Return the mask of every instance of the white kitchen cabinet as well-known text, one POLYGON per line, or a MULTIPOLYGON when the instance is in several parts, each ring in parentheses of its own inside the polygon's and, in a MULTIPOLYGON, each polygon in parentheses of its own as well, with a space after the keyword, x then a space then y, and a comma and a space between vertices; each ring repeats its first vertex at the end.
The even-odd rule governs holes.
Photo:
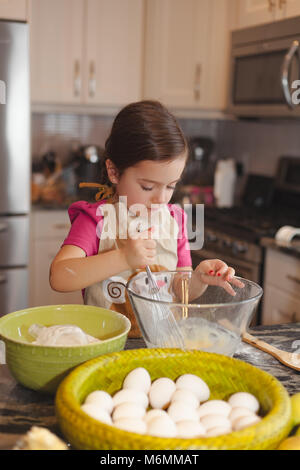
POLYGON ((31 0, 30 4, 31 68, 31 98, 33 103, 80 103, 82 99, 82 67, 84 14, 84 0, 31 0))
POLYGON ((283 18, 295 17, 300 15, 300 1, 298 0, 278 0, 280 9, 281 9, 283 18))
POLYGON ((31 74, 32 103, 114 105, 119 105, 140 99, 142 82, 142 50, 143 44, 144 0, 30 0, 31 47, 31 74))
POLYGON ((300 15, 300 0, 236 0, 238 13, 237 14, 237 29, 279 20, 300 15))
POLYGON ((242 28, 254 25, 270 22, 275 20, 278 13, 278 9, 277 0, 238 0, 238 28, 242 28))
POLYGON ((220 109, 225 108, 226 98, 229 37, 229 2, 224 0, 164 0, 148 0, 146 4, 146 34, 144 94, 146 98, 158 99, 168 106, 179 108, 220 109))
POLYGON ((293 322, 300 322, 300 302, 299 298, 293 296, 287 293, 283 290, 278 288, 271 285, 267 285, 265 289, 264 296, 264 305, 263 324, 277 324, 293 322))
POLYGON ((82 304, 83 302, 81 291, 66 293, 60 293, 52 290, 49 283, 49 272, 50 266, 62 243, 68 233, 70 226, 68 215, 66 211, 34 211, 31 215, 31 237, 30 260, 30 307, 45 305, 66 304, 82 304))
POLYGON ((21 21, 26 21, 27 19, 27 0, 0 0, 0 19, 16 20, 21 21))
POLYGON ((266 255, 264 287, 263 306, 263 324, 271 324, 293 322, 300 322, 300 260, 292 256, 273 249, 267 249, 266 255))
POLYGON ((84 71, 86 75, 86 85, 84 89, 84 102, 92 104, 118 105, 125 104, 131 101, 137 101, 141 99, 142 83, 143 54, 144 4, 142 0, 87 0, 86 38, 84 71))

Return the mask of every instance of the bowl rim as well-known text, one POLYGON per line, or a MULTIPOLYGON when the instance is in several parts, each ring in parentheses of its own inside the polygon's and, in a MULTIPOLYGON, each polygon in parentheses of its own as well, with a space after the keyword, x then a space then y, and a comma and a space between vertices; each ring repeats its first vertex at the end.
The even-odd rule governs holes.
MULTIPOLYGON (((163 300, 157 300, 145 297, 136 293, 132 291, 130 285, 134 280, 135 278, 140 272, 128 281, 126 285, 126 290, 130 293, 128 294, 145 301, 151 302, 156 305, 161 304, 166 305, 172 307, 184 307, 204 309, 210 308, 225 307, 230 307, 247 304, 260 299, 263 294, 263 290, 261 286, 255 282, 241 277, 235 276, 235 278, 241 281, 246 281, 259 290, 258 294, 248 299, 243 300, 234 302, 229 302, 212 304, 195 304, 172 302, 167 301, 163 300)), ((185 273, 190 274, 194 272, 192 271, 185 270, 179 271, 165 271, 153 272, 153 274, 162 274, 167 273, 176 274, 185 273)))
POLYGON ((129 319, 123 314, 112 310, 100 307, 91 305, 73 304, 56 304, 54 305, 49 305, 33 307, 29 307, 25 309, 18 310, 2 316, 0 319, 0 340, 6 342, 6 341, 27 347, 36 347, 45 349, 49 348, 51 350, 62 348, 65 350, 69 349, 84 348, 84 349, 102 345, 111 341, 116 340, 128 334, 131 328, 131 323, 129 319), (8 316, 12 316, 17 313, 22 314, 29 310, 32 311, 39 309, 45 309, 51 307, 55 308, 60 307, 79 307, 84 308, 95 308, 107 311, 114 314, 115 317, 120 317, 124 322, 124 331, 116 336, 102 340, 98 344, 98 342, 91 343, 84 345, 60 345, 62 346, 48 345, 46 346, 18 340, 9 337, 5 335, 1 332, 1 324, 6 320, 8 316))

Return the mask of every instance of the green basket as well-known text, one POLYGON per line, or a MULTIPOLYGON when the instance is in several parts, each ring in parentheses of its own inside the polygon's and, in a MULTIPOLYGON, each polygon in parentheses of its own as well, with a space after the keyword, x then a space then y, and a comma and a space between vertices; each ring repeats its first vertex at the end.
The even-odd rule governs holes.
POLYGON ((275 449, 278 445, 289 433, 292 427, 290 398, 286 390, 280 382, 271 375, 243 361, 221 355, 199 351, 184 351, 177 349, 141 349, 129 350, 105 355, 87 362, 78 367, 66 377, 60 385, 56 395, 56 414, 62 433, 74 448, 92 450, 121 450, 126 449, 141 450, 156 450, 169 449, 173 450, 236 449, 275 449), (228 399, 233 392, 244 391, 254 394, 260 402, 263 419, 258 423, 240 431, 216 437, 189 439, 177 438, 162 438, 128 432, 100 422, 86 415, 80 407, 88 394, 97 389, 102 389, 112 394, 121 389, 125 377, 133 368, 144 367, 150 373, 152 381, 164 376, 174 380, 180 375, 187 373, 196 374, 208 384, 211 392, 211 399, 228 399))

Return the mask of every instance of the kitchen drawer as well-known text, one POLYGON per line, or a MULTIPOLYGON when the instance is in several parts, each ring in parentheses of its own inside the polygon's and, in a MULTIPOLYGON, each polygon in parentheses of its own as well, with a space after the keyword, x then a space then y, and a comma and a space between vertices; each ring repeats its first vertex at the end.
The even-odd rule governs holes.
POLYGON ((44 239, 36 241, 33 254, 31 268, 30 297, 30 305, 31 307, 43 305, 66 304, 82 304, 83 302, 81 291, 69 292, 57 292, 52 289, 49 282, 49 272, 51 264, 60 247, 60 240, 51 240, 44 239))
POLYGON ((59 239, 62 241, 65 239, 68 233, 71 226, 67 210, 45 210, 43 211, 38 211, 32 212, 31 216, 32 226, 32 236, 34 239, 49 238, 54 238, 59 239))
POLYGON ((298 258, 270 249, 267 250, 265 269, 265 284, 268 285, 270 284, 294 295, 300 298, 300 261, 298 258))
POLYGON ((300 322, 300 301, 298 298, 291 295, 280 289, 271 285, 266 285, 264 290, 263 307, 262 323, 267 325, 293 322, 300 322))
POLYGON ((20 310, 28 307, 28 268, 15 268, 13 269, 0 269, 0 316, 10 313, 14 311, 20 310))
POLYGON ((24 266, 28 265, 29 259, 28 255, 29 249, 29 216, 14 216, 4 217, 0 216, 0 267, 19 266, 24 266))

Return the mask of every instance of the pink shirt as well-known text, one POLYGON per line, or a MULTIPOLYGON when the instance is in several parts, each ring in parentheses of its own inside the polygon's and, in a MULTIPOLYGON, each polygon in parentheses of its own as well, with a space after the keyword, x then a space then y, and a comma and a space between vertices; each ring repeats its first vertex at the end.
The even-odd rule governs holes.
MULTIPOLYGON (((92 256, 98 254, 99 248, 99 234, 101 237, 101 230, 103 218, 99 211, 97 212, 98 207, 107 201, 103 200, 92 204, 85 201, 79 201, 74 203, 70 206, 68 211, 70 219, 72 225, 68 235, 62 245, 75 245, 82 249, 86 254, 86 256, 92 256)), ((178 258, 177 267, 185 267, 192 266, 190 251, 187 235, 186 224, 186 215, 182 208, 168 203, 169 212, 175 219, 178 225, 179 229, 177 245, 177 256, 178 258)))

